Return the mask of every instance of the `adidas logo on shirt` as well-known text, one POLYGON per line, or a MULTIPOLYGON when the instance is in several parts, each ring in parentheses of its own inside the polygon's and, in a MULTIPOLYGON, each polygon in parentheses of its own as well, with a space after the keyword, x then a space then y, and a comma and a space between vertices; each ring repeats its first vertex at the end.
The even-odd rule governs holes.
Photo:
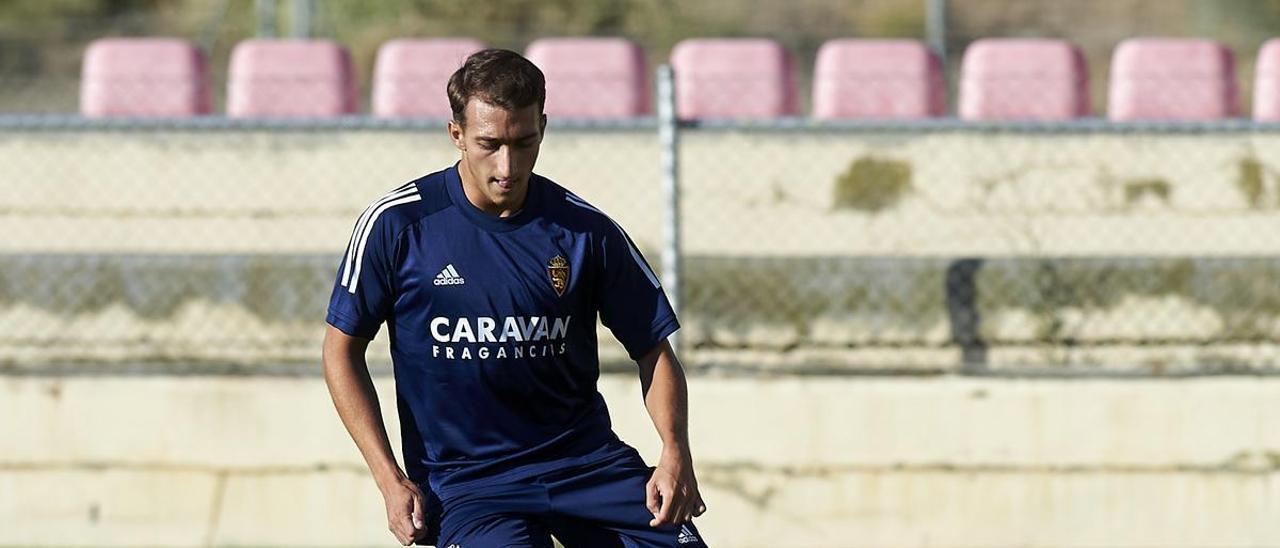
POLYGON ((435 286, 464 285, 466 279, 459 275, 452 264, 448 264, 435 278, 433 282, 435 286))
POLYGON ((681 525, 681 528, 677 538, 677 544, 686 544, 695 542, 699 542, 700 539, 689 529, 687 525, 681 525))

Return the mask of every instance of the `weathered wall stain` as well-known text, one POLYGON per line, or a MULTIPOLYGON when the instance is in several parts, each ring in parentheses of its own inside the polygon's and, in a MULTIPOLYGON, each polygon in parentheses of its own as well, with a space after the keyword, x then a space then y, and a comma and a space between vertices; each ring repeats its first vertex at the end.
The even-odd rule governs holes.
POLYGON ((1253 154, 1241 158, 1237 165, 1238 174, 1236 180, 1236 186, 1247 202, 1252 208, 1257 209, 1264 207, 1267 190, 1266 183, 1266 168, 1253 154))
POLYGON ((1124 201, 1126 207, 1132 207, 1140 203, 1144 198, 1151 197, 1157 199, 1165 205, 1169 205, 1172 188, 1172 184, 1161 178, 1145 178, 1129 180, 1124 183, 1124 201))
POLYGON ((912 169, 909 163, 898 160, 889 160, 872 157, 862 157, 853 161, 845 172, 839 175, 836 181, 833 205, 835 210, 848 209, 870 213, 876 213, 895 206, 912 190, 912 169))

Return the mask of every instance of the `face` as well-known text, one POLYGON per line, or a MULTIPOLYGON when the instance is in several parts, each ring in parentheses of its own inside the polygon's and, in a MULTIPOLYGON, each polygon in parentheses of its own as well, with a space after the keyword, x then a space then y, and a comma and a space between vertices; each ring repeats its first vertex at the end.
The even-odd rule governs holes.
POLYGON ((545 127, 546 119, 536 104, 513 111, 509 111, 472 97, 464 108, 465 125, 450 120, 448 127, 450 137, 461 153, 459 170, 467 198, 481 210, 503 216, 516 212, 521 208, 528 190, 529 180, 536 162, 545 127))

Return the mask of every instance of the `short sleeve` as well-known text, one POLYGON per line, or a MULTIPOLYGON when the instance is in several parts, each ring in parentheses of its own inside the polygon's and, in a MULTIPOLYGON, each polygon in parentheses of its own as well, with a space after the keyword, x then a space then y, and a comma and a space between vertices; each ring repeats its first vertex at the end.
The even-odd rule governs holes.
POLYGON ((601 257, 598 262, 602 274, 597 288, 601 321, 625 347, 631 359, 637 360, 679 328, 679 323, 658 278, 635 245, 621 228, 610 220, 601 240, 601 257))
POLYGON ((326 317, 326 322, 349 335, 372 340, 378 331, 382 322, 390 316, 394 299, 392 277, 396 235, 386 217, 367 219, 367 214, 358 221, 340 262, 326 317))

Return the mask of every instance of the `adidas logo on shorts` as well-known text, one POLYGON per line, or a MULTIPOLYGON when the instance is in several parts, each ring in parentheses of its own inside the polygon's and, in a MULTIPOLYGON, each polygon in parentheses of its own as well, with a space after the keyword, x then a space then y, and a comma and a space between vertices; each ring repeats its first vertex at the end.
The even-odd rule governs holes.
POLYGON ((464 285, 466 279, 459 275, 452 264, 448 264, 434 279, 433 284, 437 286, 464 285))

